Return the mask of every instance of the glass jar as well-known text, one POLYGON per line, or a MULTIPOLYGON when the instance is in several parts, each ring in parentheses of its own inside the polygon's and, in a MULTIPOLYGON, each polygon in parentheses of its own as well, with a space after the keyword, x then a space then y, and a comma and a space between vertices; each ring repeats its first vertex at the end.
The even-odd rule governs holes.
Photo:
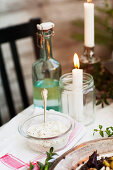
POLYGON ((62 75, 60 79, 61 98, 61 111, 69 115, 78 121, 81 122, 85 125, 87 125, 93 122, 94 118, 95 98, 95 89, 93 77, 89 74, 87 73, 83 73, 83 84, 82 89, 76 89, 76 91, 73 91, 72 84, 72 73, 68 73, 63 75, 62 75), (75 101, 77 100, 73 100, 76 98, 81 99, 80 98, 82 92, 83 97, 82 95, 81 100, 83 100, 83 102, 79 102, 81 103, 81 104, 78 104, 78 102, 75 101), (83 111, 81 115, 76 114, 80 107, 83 107, 83 111), (83 106, 80 105, 82 104, 83 103, 83 106))

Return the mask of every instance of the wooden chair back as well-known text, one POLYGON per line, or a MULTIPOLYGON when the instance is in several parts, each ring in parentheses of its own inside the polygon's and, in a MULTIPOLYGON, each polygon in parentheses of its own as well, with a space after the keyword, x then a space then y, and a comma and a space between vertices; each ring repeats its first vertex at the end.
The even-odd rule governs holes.
POLYGON ((25 86, 24 82, 24 78, 22 72, 21 66, 20 64, 19 55, 15 41, 21 39, 23 39, 27 37, 32 37, 33 42, 34 46, 35 55, 36 59, 39 58, 39 49, 37 46, 37 41, 36 34, 37 30, 36 25, 41 23, 41 19, 39 18, 35 19, 32 19, 28 22, 21 24, 0 29, 0 69, 2 82, 5 96, 9 112, 10 116, 10 118, 14 117, 16 115, 16 111, 12 95, 9 82, 7 73, 4 60, 3 53, 1 47, 1 45, 5 43, 9 43, 11 52, 12 54, 12 58, 14 63, 17 79, 19 86, 19 88, 23 105, 23 108, 25 108, 29 106, 29 101, 25 86))

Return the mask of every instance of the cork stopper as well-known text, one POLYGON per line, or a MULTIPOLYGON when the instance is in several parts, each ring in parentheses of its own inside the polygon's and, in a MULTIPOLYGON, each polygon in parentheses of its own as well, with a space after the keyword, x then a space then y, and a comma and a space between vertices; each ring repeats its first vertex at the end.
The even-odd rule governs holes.
POLYGON ((45 30, 43 31, 48 30, 54 28, 55 24, 54 26, 54 23, 50 22, 44 22, 46 23, 37 24, 37 29, 40 30, 45 30))

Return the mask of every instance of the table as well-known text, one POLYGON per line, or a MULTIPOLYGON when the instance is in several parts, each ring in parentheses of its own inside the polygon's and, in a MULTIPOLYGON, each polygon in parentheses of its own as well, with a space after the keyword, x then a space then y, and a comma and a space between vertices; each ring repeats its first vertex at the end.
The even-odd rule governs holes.
MULTIPOLYGON (((18 132, 18 125, 20 121, 23 117, 29 116, 32 114, 33 110, 33 106, 31 106, 28 108, 20 113, 12 119, 6 124, 1 127, 0 130, 0 159, 1 161, 1 157, 8 153, 10 153, 14 155, 15 156, 17 152, 20 160, 23 160, 23 156, 24 158, 24 162, 27 162, 28 158, 32 161, 32 157, 38 160, 37 154, 36 152, 27 150, 26 146, 25 144, 23 148, 24 139, 18 132), (16 152, 15 150, 14 148, 16 148, 16 152), (17 139, 19 140, 16 140, 17 139)), ((93 137, 93 130, 94 128, 98 128, 98 125, 101 124, 105 127, 109 126, 113 126, 113 103, 108 106, 104 107, 106 108, 97 107, 95 113, 95 121, 90 125, 86 127, 86 132, 82 138, 83 139, 80 139, 76 145, 86 141, 95 139, 100 138, 99 134, 97 132, 93 137)), ((5 170, 11 169, 6 166, 0 161, 0 169, 5 170)), ((23 169, 22 167, 21 169, 23 169)))

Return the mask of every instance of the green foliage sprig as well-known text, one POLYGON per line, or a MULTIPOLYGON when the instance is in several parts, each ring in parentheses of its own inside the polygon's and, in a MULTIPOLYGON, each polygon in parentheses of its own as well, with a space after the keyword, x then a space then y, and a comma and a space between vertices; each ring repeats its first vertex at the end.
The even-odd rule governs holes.
POLYGON ((104 31, 102 32, 106 34, 102 34, 105 38, 103 39, 107 40, 107 43, 106 43, 108 47, 112 50, 113 50, 113 20, 112 22, 113 18, 113 9, 112 5, 107 1, 109 0, 104 0, 104 7, 96 7, 96 10, 101 14, 100 18, 98 15, 95 19, 97 20, 96 24, 97 22, 97 30, 104 31), (104 17, 101 16, 104 15, 104 17), (102 29, 99 29, 100 28, 102 29))
POLYGON ((108 99, 112 99, 113 101, 113 80, 112 76, 105 68, 101 63, 98 63, 94 65, 93 68, 92 73, 91 73, 94 79, 96 89, 100 92, 98 93, 100 94, 96 95, 97 102, 96 105, 102 104, 101 105, 103 108, 104 106, 105 105, 109 105, 109 103, 108 99))
POLYGON ((102 105, 100 106, 104 107, 104 105, 109 105, 109 99, 113 100, 113 75, 110 74, 101 63, 97 63, 95 64, 90 65, 82 64, 81 63, 81 68, 83 68, 85 72, 92 74, 92 76, 93 76, 96 89, 99 92, 97 93, 96 94, 96 105, 102 105))
POLYGON ((27 170, 33 170, 34 169, 34 165, 30 162, 30 168, 27 170))
MULTIPOLYGON (((40 170, 48 170, 52 164, 53 163, 49 161, 52 160, 54 155, 58 155, 52 151, 54 150, 52 146, 49 151, 50 152, 46 152, 47 157, 45 161, 45 164, 42 163, 38 161, 37 163, 37 167, 38 166, 40 170)), ((29 170, 33 170, 35 166, 31 163, 30 162, 30 166, 29 170)))
POLYGON ((103 137, 104 137, 104 136, 106 133, 108 137, 109 137, 113 136, 113 127, 112 126, 108 127, 104 130, 103 131, 103 126, 101 125, 99 125, 99 129, 94 129, 93 135, 97 132, 99 132, 100 136, 103 137))
POLYGON ((38 163, 40 170, 48 170, 50 167, 52 163, 53 162, 48 162, 51 160, 52 160, 54 155, 58 155, 57 154, 53 152, 53 147, 51 147, 49 152, 46 152, 47 156, 46 161, 45 159, 45 164, 43 164, 39 162, 38 163))

